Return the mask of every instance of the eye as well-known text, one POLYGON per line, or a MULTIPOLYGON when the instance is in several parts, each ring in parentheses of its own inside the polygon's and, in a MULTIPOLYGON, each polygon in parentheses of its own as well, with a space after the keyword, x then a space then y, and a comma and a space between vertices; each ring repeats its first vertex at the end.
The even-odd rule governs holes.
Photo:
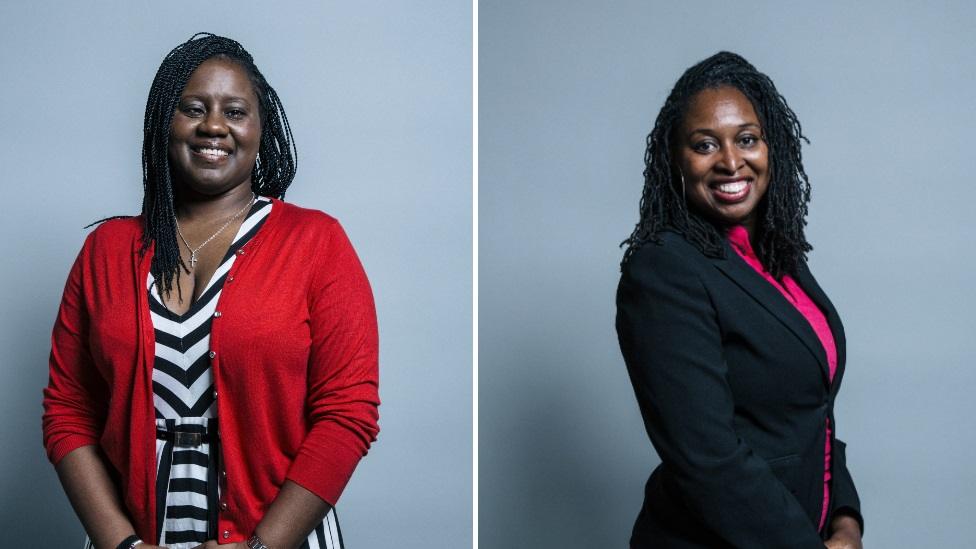
POLYGON ((247 113, 243 110, 239 109, 230 109, 225 113, 228 118, 235 119, 240 119, 245 117, 247 113))
POLYGON ((760 140, 758 136, 750 134, 746 134, 739 138, 739 145, 745 148, 751 148, 759 144, 760 140))
POLYGON ((702 154, 706 154, 712 152, 717 149, 717 145, 713 142, 708 140, 695 143, 691 145, 692 150, 698 153, 702 154))
POLYGON ((198 106, 192 105, 187 106, 183 106, 180 111, 186 116, 194 118, 199 117, 204 115, 204 110, 198 106))

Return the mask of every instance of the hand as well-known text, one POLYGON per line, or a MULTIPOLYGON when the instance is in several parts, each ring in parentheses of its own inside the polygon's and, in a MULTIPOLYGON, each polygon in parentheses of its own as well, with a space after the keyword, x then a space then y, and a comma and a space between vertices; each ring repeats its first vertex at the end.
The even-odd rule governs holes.
POLYGON ((825 543, 826 549, 863 549, 863 548, 860 538, 851 538, 847 535, 843 535, 838 533, 830 537, 825 543))
POLYGON ((831 525, 832 535, 825 543, 826 549, 863 549, 860 527, 858 523, 854 518, 847 516, 839 516, 832 521, 831 525))

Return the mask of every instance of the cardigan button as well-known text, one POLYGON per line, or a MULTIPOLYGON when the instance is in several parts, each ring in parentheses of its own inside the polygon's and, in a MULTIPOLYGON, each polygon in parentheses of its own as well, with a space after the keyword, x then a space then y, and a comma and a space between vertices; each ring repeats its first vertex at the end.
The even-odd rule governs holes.
POLYGON ((215 311, 213 315, 216 319, 217 318, 221 317, 221 313, 219 311, 215 311))
POLYGON ((227 280, 229 282, 233 281, 234 279, 234 277, 233 276, 229 276, 227 280))
POLYGON ((225 540, 226 539, 230 537, 230 533, 228 530, 224 530, 222 536, 225 540))
POLYGON ((214 351, 210 351, 208 355, 210 359, 215 358, 216 354, 216 352, 214 351))
POLYGON ((228 506, 226 502, 224 501, 220 503, 220 509, 226 511, 228 508, 228 506))

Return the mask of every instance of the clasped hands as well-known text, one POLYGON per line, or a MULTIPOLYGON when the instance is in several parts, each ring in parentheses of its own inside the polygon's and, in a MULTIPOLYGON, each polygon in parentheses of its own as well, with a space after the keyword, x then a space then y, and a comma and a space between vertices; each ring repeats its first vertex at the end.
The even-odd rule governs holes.
MULTIPOLYGON (((246 543, 242 542, 237 542, 226 544, 220 544, 213 539, 193 548, 194 549, 248 549, 246 543)), ((165 547, 143 543, 137 546, 138 549, 165 549, 165 547)))

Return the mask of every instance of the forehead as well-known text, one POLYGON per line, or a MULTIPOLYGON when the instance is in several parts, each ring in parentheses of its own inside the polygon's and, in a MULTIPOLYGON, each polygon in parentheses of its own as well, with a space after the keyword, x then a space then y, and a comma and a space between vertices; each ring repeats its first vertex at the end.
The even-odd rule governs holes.
POLYGON ((198 95, 206 97, 235 97, 257 102, 257 98, 247 71, 240 64, 233 60, 222 58, 210 58, 199 65, 191 75, 181 95, 198 95))
POLYGON ((700 91, 691 98, 685 113, 683 125, 689 132, 699 128, 709 128, 738 127, 744 124, 756 124, 760 123, 752 104, 742 92, 730 85, 717 88, 710 88, 700 91))

